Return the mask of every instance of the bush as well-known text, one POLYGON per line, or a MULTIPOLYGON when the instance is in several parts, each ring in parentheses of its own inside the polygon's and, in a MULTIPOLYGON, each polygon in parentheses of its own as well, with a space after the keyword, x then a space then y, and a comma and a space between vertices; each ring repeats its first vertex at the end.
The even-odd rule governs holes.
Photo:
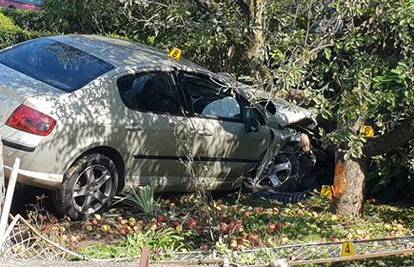
POLYGON ((15 24, 12 19, 7 16, 3 13, 5 11, 0 11, 0 49, 2 49, 15 44, 28 40, 44 36, 50 35, 50 32, 31 31, 25 30, 15 24))
POLYGON ((30 31, 50 31, 51 28, 46 19, 45 12, 37 12, 25 10, 13 9, 5 9, 1 12, 8 17, 19 27, 25 30, 30 31))
POLYGON ((17 26, 16 26, 10 18, 6 16, 2 13, 0 13, 0 48, 4 48, 8 46, 12 45, 18 42, 22 38, 21 33, 22 35, 22 29, 17 26))
POLYGON ((20 28, 14 24, 13 20, 7 16, 0 12, 0 30, 15 31, 21 30, 20 29, 20 28))

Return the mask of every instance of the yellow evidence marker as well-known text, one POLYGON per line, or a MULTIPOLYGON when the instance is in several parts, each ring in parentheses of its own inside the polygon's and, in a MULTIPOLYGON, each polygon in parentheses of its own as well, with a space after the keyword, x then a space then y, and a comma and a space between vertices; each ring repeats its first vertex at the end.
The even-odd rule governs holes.
POLYGON ((178 61, 181 59, 182 55, 182 50, 179 49, 179 48, 175 48, 171 50, 169 54, 169 56, 178 61))
POLYGON ((346 257, 355 256, 355 251, 354 244, 351 242, 343 242, 341 248, 341 257, 346 257))
POLYGON ((332 186, 327 185, 323 185, 321 189, 321 190, 320 194, 324 197, 329 198, 327 199, 332 199, 333 195, 333 193, 332 186))
POLYGON ((361 134, 363 137, 367 137, 369 138, 374 137, 375 133, 375 132, 372 126, 363 126, 361 130, 361 134))

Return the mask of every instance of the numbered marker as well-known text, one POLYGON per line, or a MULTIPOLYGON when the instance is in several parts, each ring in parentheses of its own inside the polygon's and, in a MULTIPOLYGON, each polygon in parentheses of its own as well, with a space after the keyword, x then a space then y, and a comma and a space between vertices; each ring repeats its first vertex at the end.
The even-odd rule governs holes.
POLYGON ((355 251, 354 244, 351 242, 346 242, 342 244, 341 249, 341 257, 344 257, 355 256, 355 251))
POLYGON ((375 133, 374 129, 372 128, 374 127, 368 126, 363 126, 363 128, 361 130, 361 135, 364 137, 374 137, 375 133))
POLYGON ((179 48, 175 48, 171 50, 169 54, 169 56, 178 61, 181 59, 182 55, 182 50, 178 49, 179 48))
POLYGON ((325 197, 329 199, 331 199, 333 195, 333 193, 332 186, 327 185, 323 185, 321 189, 321 190, 320 194, 325 197))

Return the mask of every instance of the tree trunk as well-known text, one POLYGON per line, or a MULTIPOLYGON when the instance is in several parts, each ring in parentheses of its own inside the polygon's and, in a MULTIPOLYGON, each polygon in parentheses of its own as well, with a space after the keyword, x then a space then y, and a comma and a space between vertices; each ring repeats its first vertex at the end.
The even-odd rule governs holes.
MULTIPOLYGON (((399 124, 392 130, 383 135, 368 139, 363 148, 365 156, 360 159, 344 159, 342 153, 337 153, 337 162, 335 172, 333 191, 333 201, 335 213, 343 215, 361 216, 363 212, 365 197, 366 168, 370 157, 393 151, 397 148, 406 144, 414 138, 414 116, 410 116, 399 124)), ((362 119, 355 123, 354 130, 357 134, 361 125, 362 127, 362 119)))
POLYGON ((265 35, 266 13, 266 9, 268 0, 251 0, 249 5, 250 11, 250 19, 253 23, 253 31, 252 29, 253 34, 252 43, 250 49, 247 53, 248 59, 260 59, 261 56, 264 50, 265 42, 265 35))
POLYGON ((348 160, 339 159, 336 165, 333 192, 333 200, 334 208, 336 213, 341 215, 362 216, 365 200, 364 198, 366 174, 366 164, 365 159, 346 159, 348 160))

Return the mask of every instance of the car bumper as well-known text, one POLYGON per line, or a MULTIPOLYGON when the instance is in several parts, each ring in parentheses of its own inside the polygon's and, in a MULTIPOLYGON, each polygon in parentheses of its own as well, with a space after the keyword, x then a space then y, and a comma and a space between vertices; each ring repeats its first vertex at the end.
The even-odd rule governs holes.
MULTIPOLYGON (((54 189, 59 188, 63 180, 63 175, 32 171, 20 169, 19 168, 17 180, 19 183, 26 184, 47 189, 54 189)), ((12 167, 4 165, 4 172, 7 179, 10 176, 12 167)))
POLYGON ((58 162, 49 160, 54 157, 50 155, 44 155, 35 150, 36 147, 32 147, 28 145, 13 141, 13 142, 3 139, 3 161, 5 177, 10 177, 12 167, 16 158, 20 158, 20 167, 19 167, 17 180, 19 183, 31 185, 47 189, 54 189, 59 188, 63 181, 63 174, 59 174, 57 167, 59 166, 58 162))

